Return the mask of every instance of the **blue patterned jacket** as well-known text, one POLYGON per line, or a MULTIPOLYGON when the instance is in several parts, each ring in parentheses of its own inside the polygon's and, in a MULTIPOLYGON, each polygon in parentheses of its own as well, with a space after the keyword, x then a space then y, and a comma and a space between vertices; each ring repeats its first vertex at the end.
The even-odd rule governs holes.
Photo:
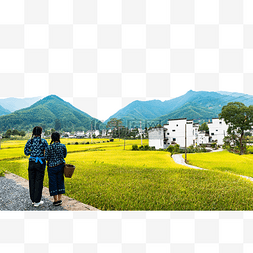
POLYGON ((50 145, 49 145, 47 149, 46 150, 45 154, 45 158, 48 162, 48 167, 54 167, 66 162, 65 161, 64 158, 65 158, 67 154, 67 150, 65 145, 60 143, 54 143, 50 145))
POLYGON ((26 146, 25 144, 24 152, 26 156, 30 156, 29 160, 32 161, 36 161, 36 159, 37 157, 43 159, 41 160, 45 160, 44 155, 44 151, 48 146, 48 144, 46 140, 39 137, 34 137, 31 142, 31 139, 27 141, 26 146), (41 139, 41 143, 39 143, 40 141, 41 139))

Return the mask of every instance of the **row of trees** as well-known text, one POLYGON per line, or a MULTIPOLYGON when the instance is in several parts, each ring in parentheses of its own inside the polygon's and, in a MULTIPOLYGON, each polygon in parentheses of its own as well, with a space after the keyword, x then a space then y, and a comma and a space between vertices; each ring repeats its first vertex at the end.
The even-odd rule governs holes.
POLYGON ((22 137, 26 135, 25 131, 21 130, 23 131, 19 131, 15 129, 13 130, 9 129, 4 133, 3 137, 6 138, 10 138, 11 134, 13 136, 22 136, 22 137))
POLYGON ((130 129, 124 126, 121 119, 113 118, 109 120, 105 128, 112 129, 112 138, 133 138, 140 137, 141 134, 143 139, 144 138, 147 137, 147 133, 148 129, 146 128, 143 129, 142 133, 140 133, 138 128, 130 129))

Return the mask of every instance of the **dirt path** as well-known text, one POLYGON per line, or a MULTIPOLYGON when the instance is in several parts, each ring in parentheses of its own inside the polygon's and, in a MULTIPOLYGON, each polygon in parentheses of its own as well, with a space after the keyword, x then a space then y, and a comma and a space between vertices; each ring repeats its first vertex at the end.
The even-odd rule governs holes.
MULTIPOLYGON (((62 200, 63 201, 62 206, 65 210, 72 211, 100 211, 94 207, 82 203, 76 200, 63 195, 62 200)), ((10 173, 6 173, 5 176, 8 179, 14 180, 16 183, 16 184, 21 186, 27 189, 29 189, 29 182, 28 180, 14 174, 10 173)), ((47 187, 43 187, 43 189, 42 196, 47 199, 51 201, 53 204, 53 197, 51 197, 49 193, 49 189, 47 187)))

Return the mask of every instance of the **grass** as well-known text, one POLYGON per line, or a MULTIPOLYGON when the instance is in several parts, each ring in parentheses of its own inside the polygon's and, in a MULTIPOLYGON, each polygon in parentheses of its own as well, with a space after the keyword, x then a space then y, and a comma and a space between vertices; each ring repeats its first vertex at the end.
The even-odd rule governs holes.
POLYGON ((187 154, 187 159, 190 165, 191 164, 205 169, 234 173, 232 174, 242 175, 246 176, 253 177, 253 155, 250 154, 246 155, 241 155, 230 153, 227 151, 223 151, 221 152, 206 153, 192 154, 187 154))
MULTIPOLYGON (((191 169, 174 163, 168 152, 158 151, 131 151, 130 148, 124 151, 121 146, 116 143, 112 143, 108 147, 100 144, 96 144, 97 151, 89 149, 84 152, 69 152, 66 162, 76 164, 76 169, 71 179, 65 179, 66 195, 77 200, 95 207, 102 210, 253 210, 253 185, 251 181, 242 178, 225 171, 216 170, 210 171, 204 171, 191 169)), ((14 173, 24 178, 28 179, 28 158, 21 158, 10 160, 0 160, 0 169, 14 173)), ((44 186, 48 186, 48 176, 45 172, 44 186)))

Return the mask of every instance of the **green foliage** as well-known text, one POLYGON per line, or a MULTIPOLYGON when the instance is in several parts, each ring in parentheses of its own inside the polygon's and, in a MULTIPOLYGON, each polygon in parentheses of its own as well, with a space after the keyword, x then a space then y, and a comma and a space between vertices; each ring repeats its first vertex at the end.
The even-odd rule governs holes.
POLYGON ((250 136, 251 138, 252 134, 251 132, 245 132, 245 136, 247 136, 245 137, 250 136))
POLYGON ((24 137, 26 135, 25 131, 21 130, 23 131, 18 132, 20 133, 20 136, 24 137))
POLYGON ((171 153, 171 157, 174 153, 174 146, 173 145, 169 145, 166 150, 171 153))
MULTIPOLYGON (((230 136, 230 140, 233 144, 235 150, 239 150, 240 154, 244 154, 246 147, 243 142, 243 139, 245 131, 250 130, 253 123, 253 106, 251 105, 248 107, 243 104, 244 103, 238 102, 231 102, 224 106, 223 107, 221 113, 220 112, 219 117, 224 119, 224 120, 229 126, 228 133, 230 136)), ((225 141, 228 142, 229 138, 225 141)), ((231 143, 230 146, 231 148, 231 143)))
POLYGON ((204 132, 209 133, 209 128, 206 122, 204 122, 204 124, 203 122, 199 128, 199 131, 206 131, 204 132))
POLYGON ((5 173, 6 171, 2 169, 0 169, 0 177, 4 177, 5 175, 5 173))
POLYGON ((148 145, 144 145, 144 150, 151 150, 150 146, 148 145))
POLYGON ((134 144, 133 146, 132 144, 132 150, 138 150, 138 145, 134 144))

